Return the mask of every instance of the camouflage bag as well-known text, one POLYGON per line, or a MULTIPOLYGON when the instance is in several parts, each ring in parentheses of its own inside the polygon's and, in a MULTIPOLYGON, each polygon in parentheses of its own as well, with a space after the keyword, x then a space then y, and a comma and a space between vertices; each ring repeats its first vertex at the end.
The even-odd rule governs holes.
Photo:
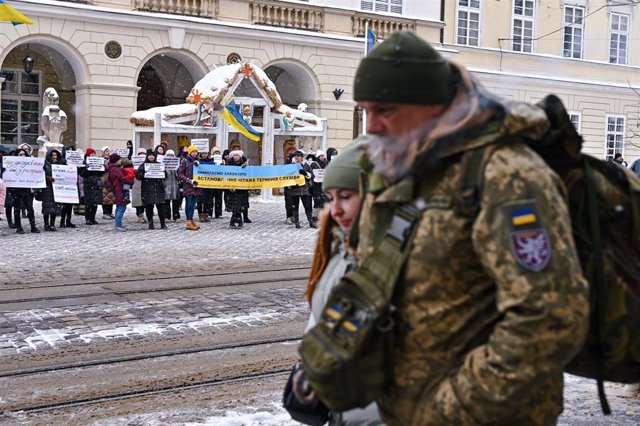
POLYGON ((415 225, 423 212, 419 201, 415 204, 405 204, 395 209, 390 227, 381 242, 370 256, 366 257, 358 268, 347 273, 332 291, 318 324, 303 336, 300 348, 303 368, 311 386, 325 404, 334 411, 343 411, 354 408, 364 407, 381 395, 391 379, 392 365, 390 358, 393 345, 392 336, 393 326, 391 298, 395 284, 406 260, 416 228, 415 225))
MULTIPOLYGON (((609 414, 610 410, 604 391, 604 381, 628 383, 640 382, 640 179, 628 170, 613 163, 597 159, 580 153, 582 138, 577 132, 559 98, 550 94, 538 104, 546 112, 552 126, 543 139, 537 140, 517 139, 525 142, 544 159, 549 166, 560 176, 566 186, 574 240, 583 270, 590 287, 590 326, 585 345, 565 369, 569 373, 596 379, 603 413, 609 414)), ((468 152, 463 160, 467 164, 462 180, 461 197, 469 211, 477 213, 485 164, 497 144, 468 152)), ((498 143, 510 143, 507 139, 498 143)))

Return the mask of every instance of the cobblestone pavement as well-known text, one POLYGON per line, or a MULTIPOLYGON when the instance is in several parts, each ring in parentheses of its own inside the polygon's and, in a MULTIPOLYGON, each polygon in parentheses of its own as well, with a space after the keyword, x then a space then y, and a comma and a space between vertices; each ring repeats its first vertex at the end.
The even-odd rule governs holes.
MULTIPOLYGON (((100 225, 87 227, 82 216, 75 216, 71 219, 78 228, 31 234, 26 226, 24 235, 19 235, 4 222, 0 222, 0 244, 3 253, 0 259, 0 285, 13 285, 34 282, 58 282, 117 277, 159 275, 172 273, 219 270, 228 267, 246 267, 273 264, 309 265, 318 230, 309 228, 306 218, 301 220, 302 229, 285 224, 284 199, 280 197, 271 203, 252 196, 249 213, 252 223, 244 225, 243 229, 229 229, 230 213, 224 211, 223 218, 200 224, 200 231, 185 231, 184 211, 180 212, 184 220, 178 223, 168 222, 168 231, 160 230, 156 218, 156 230, 148 230, 147 224, 138 224, 134 208, 128 207, 124 221, 128 232, 115 232, 113 220, 102 219, 100 207, 96 218, 100 225)), ((35 202, 36 223, 42 232, 43 222, 40 212, 40 203, 35 202)))

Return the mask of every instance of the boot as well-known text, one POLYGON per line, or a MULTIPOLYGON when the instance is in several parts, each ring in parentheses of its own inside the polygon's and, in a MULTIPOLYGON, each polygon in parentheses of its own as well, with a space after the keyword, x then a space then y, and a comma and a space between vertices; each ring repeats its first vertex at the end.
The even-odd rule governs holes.
POLYGON ((149 230, 153 230, 155 229, 153 220, 149 220, 151 221, 148 221, 148 228, 149 230))
POLYGON ((65 228, 66 226, 64 218, 64 216, 62 216, 60 221, 59 228, 65 228))
POLYGON ((20 224, 16 226, 16 233, 19 234, 24 234, 25 232, 20 224))
POLYGON ((210 217, 208 213, 204 213, 203 216, 204 222, 211 222, 210 217))
POLYGON ((76 224, 75 226, 72 222, 71 224, 70 218, 67 218, 67 220, 65 224, 67 228, 76 228, 76 224))
POLYGON ((312 214, 310 213, 306 213, 306 216, 308 220, 309 226, 311 228, 317 229, 317 226, 315 222, 312 217, 312 214))
POLYGON ((50 231, 57 231, 57 228, 55 226, 56 215, 50 215, 50 231))
MULTIPOLYGON (((28 215, 29 216, 29 220, 31 229, 31 233, 40 233, 40 230, 36 227, 35 218, 32 212, 28 215)), ((55 231, 55 228, 54 229, 55 231)))
POLYGON ((24 234, 24 231, 21 225, 21 222, 20 213, 19 209, 14 209, 14 224, 16 228, 16 233, 20 234, 24 234))
POLYGON ((160 222, 160 229, 162 230, 166 230, 168 229, 165 222, 165 218, 164 215, 159 218, 160 222))
POLYGON ((201 213, 198 213, 198 218, 201 223, 204 223, 205 221, 205 215, 201 213))
POLYGON ((7 209, 7 218, 8 226, 10 229, 14 229, 17 227, 14 222, 13 219, 12 211, 9 209, 7 209))
POLYGON ((49 215, 45 214, 44 216, 43 214, 44 226, 44 231, 51 231, 51 229, 49 223, 49 215))
POLYGON ((138 221, 137 219, 137 223, 143 223, 141 224, 147 223, 147 221, 145 217, 144 218, 144 214, 139 214, 141 215, 137 215, 138 221))
POLYGON ((293 219, 295 226, 295 228, 300 229, 301 227, 299 220, 298 214, 296 213, 294 213, 293 219))
POLYGON ((252 222, 248 217, 248 212, 249 211, 245 210, 243 212, 243 219, 245 223, 252 223, 252 222))
POLYGON ((187 220, 186 223, 186 230, 191 230, 195 231, 199 229, 199 226, 192 220, 187 220))

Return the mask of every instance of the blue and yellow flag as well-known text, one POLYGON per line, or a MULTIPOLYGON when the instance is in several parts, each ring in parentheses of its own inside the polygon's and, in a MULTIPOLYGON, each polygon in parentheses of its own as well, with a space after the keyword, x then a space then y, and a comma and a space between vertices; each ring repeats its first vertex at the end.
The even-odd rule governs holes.
POLYGON ((11 22, 15 25, 24 24, 33 24, 32 20, 23 14, 18 11, 8 4, 7 4, 5 0, 0 0, 0 21, 6 21, 11 22))
POLYGON ((220 115, 223 119, 247 138, 254 141, 258 141, 262 138, 262 133, 258 132, 250 125, 244 121, 236 103, 232 99, 224 109, 220 115))
POLYGON ((374 31, 370 29, 367 29, 366 34, 366 42, 365 55, 369 53, 379 44, 376 36, 374 31))
POLYGON ((245 167, 207 164, 202 163, 194 167, 194 178, 198 183, 198 188, 235 189, 259 189, 274 188, 297 185, 300 186, 305 184, 305 178, 301 175, 299 171, 301 167, 297 164, 291 164, 267 166, 249 166, 245 167))

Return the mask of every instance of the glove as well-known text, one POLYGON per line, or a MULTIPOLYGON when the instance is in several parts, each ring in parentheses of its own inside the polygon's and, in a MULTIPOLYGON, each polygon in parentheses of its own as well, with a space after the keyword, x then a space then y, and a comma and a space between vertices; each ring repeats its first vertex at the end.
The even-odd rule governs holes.
POLYGON ((199 166, 199 161, 197 160, 194 161, 194 166, 199 166))
POLYGON ((299 174, 300 174, 306 177, 307 174, 305 170, 303 169, 299 169, 299 174))
POLYGON ((198 186, 198 182, 194 180, 192 180, 192 185, 193 187, 197 187, 198 186))
POLYGON ((247 165, 247 163, 243 163, 241 166, 241 168, 245 168, 247 165))

